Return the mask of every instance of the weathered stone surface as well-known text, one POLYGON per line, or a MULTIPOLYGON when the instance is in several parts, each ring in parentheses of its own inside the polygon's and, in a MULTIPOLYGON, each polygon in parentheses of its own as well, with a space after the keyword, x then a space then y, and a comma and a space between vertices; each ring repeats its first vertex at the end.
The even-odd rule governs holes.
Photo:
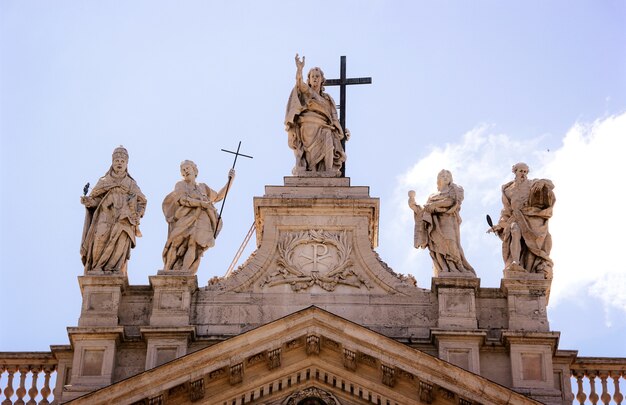
POLYGON ((296 79, 296 84, 290 95, 286 109, 285 124, 288 135, 288 145, 294 152, 296 162, 292 172, 295 176, 312 174, 318 177, 337 177, 341 175, 341 167, 347 158, 340 141, 345 137, 340 123, 338 119, 335 103, 331 96, 324 92, 324 74, 318 66, 309 70, 307 83, 303 82, 302 71, 304 64, 304 56, 301 61, 296 53, 295 61, 297 66, 296 79))
POLYGON ((527 176, 529 171, 528 165, 520 162, 513 166, 512 171, 515 175, 515 180, 502 185, 502 197, 503 207, 500 218, 497 224, 488 230, 497 234, 503 241, 503 257, 505 264, 505 269, 540 275, 547 279, 552 279, 552 269, 553 263, 549 256, 552 246, 552 241, 548 226, 548 222, 551 217, 556 199, 553 190, 555 185, 548 179, 537 179, 529 180, 527 176))
POLYGON ((409 191, 409 206, 414 212, 415 227, 414 238, 414 247, 419 248, 428 248, 432 259, 435 277, 475 277, 475 271, 465 258, 461 245, 460 230, 461 219, 460 214, 461 205, 464 198, 464 189, 454 183, 451 172, 445 169, 440 171, 437 177, 437 192, 429 196, 427 202, 422 206, 415 203, 415 191, 409 191))
MULTIPOLYGON (((127 172, 128 154, 126 149, 121 146, 114 150, 112 157, 112 165, 108 172, 100 178, 89 195, 82 196, 80 201, 86 208, 85 220, 80 251, 82 261, 85 267, 85 274, 126 274, 127 262, 130 256, 130 249, 134 247, 136 242, 135 238, 141 236, 139 228, 139 222, 145 211, 147 201, 134 179, 127 172)), ((89 182, 84 189, 85 195, 89 186, 89 182)))
POLYGON ((194 162, 185 159, 180 166, 180 170, 183 180, 178 182, 172 192, 165 197, 162 207, 168 226, 168 237, 163 251, 164 271, 197 272, 201 257, 206 250, 215 245, 215 240, 221 228, 222 223, 213 204, 224 199, 235 177, 234 168, 229 171, 227 183, 217 192, 203 183, 197 183, 198 168, 194 162))

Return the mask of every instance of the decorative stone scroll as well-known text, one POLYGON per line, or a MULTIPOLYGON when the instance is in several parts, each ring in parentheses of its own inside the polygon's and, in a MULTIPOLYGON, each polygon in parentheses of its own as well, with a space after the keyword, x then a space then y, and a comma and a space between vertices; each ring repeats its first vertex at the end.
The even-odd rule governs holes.
POLYGON ((347 231, 334 232, 319 230, 309 230, 298 232, 290 232, 283 235, 278 245, 277 271, 268 275, 261 284, 261 288, 266 285, 272 287, 280 285, 289 284, 293 291, 304 290, 316 284, 327 291, 334 291, 337 285, 345 285, 350 287, 359 288, 363 285, 367 288, 371 288, 367 281, 353 271, 351 255, 352 249, 347 231))

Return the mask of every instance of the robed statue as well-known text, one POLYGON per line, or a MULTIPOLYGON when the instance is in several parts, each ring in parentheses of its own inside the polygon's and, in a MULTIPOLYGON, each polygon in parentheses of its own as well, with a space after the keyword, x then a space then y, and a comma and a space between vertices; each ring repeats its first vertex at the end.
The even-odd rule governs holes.
POLYGON ((475 271, 465 258, 461 245, 460 232, 461 219, 460 214, 461 205, 464 198, 464 192, 462 187, 454 183, 451 172, 445 169, 440 171, 437 177, 437 192, 429 196, 426 203, 422 206, 415 203, 415 191, 409 191, 409 207, 414 211, 415 227, 414 243, 416 248, 429 249, 433 264, 434 273, 436 277, 454 276, 469 277, 475 277, 475 271))
POLYGON ((227 184, 217 192, 205 184, 196 182, 198 171, 196 164, 188 159, 180 164, 180 171, 183 179, 176 184, 174 190, 164 198, 162 207, 168 226, 168 237, 163 251, 164 271, 178 270, 195 273, 199 266, 201 257, 206 250, 215 245, 215 240, 222 226, 222 222, 213 203, 223 200, 230 187, 235 176, 234 168, 229 171, 227 184))
POLYGON ((511 167, 516 178, 502 186, 502 200, 503 206, 498 224, 489 228, 487 232, 493 232, 501 238, 503 259, 505 263, 505 270, 514 270, 543 275, 547 279, 551 279, 553 263, 549 255, 552 247, 552 241, 548 225, 549 220, 552 216, 555 202, 554 185, 549 179, 528 179, 529 168, 526 163, 520 162, 511 167))
POLYGON ((294 150, 295 160, 295 165, 292 173, 297 176, 308 175, 314 175, 326 177, 339 177, 341 173, 341 168, 346 159, 346 155, 341 142, 344 137, 344 133, 337 116, 335 101, 324 90, 325 77, 321 69, 317 67, 312 68, 308 73, 307 82, 303 81, 302 73, 305 62, 305 58, 300 59, 297 53, 295 59, 297 69, 295 86, 291 93, 287 104, 285 122, 289 147, 294 150))
POLYGON ((136 182, 129 174, 127 168, 129 155, 126 149, 121 146, 114 150, 112 157, 112 165, 105 175, 99 179, 96 185, 88 196, 81 196, 81 203, 86 207, 86 213, 80 252, 86 273, 92 272, 105 272, 126 274, 127 262, 130 257, 130 250, 135 247, 136 237, 140 237, 139 223, 145 212, 147 201, 136 182))

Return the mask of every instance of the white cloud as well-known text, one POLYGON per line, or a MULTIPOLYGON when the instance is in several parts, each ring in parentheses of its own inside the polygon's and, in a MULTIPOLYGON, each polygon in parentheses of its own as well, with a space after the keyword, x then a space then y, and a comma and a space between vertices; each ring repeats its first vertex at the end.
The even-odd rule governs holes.
POLYGON ((432 273, 429 252, 412 249, 413 216, 406 203, 408 190, 415 190, 418 203, 423 202, 436 188, 436 174, 443 168, 451 170, 456 183, 465 188, 465 198, 461 212, 463 219, 461 234, 466 256, 477 272, 483 286, 499 287, 503 267, 499 239, 485 233, 487 226, 485 219, 487 212, 497 221, 501 207, 500 186, 512 179, 511 166, 518 161, 524 161, 531 166, 530 178, 546 177, 554 181, 557 200, 554 216, 550 222, 554 245, 551 255, 555 263, 550 302, 553 306, 572 296, 590 296, 603 302, 606 314, 612 306, 626 312, 626 261, 621 259, 620 254, 625 248, 626 215, 621 207, 622 189, 617 165, 626 151, 626 114, 596 121, 591 124, 575 124, 565 136, 561 147, 549 153, 544 146, 545 137, 541 136, 519 140, 505 134, 496 133, 493 126, 482 125, 464 134, 460 141, 430 150, 408 170, 397 178, 392 203, 395 208, 389 223, 394 224, 389 235, 381 235, 383 239, 381 246, 392 246, 387 248, 384 257, 402 257, 401 263, 394 268, 399 272, 414 274, 420 286, 429 288, 432 273))
POLYGON ((626 151, 626 113, 596 121, 591 124, 575 124, 565 136, 562 147, 556 152, 553 160, 545 166, 545 173, 553 179, 556 186, 557 202, 554 216, 550 223, 554 244, 552 255, 555 262, 555 280, 553 284, 551 300, 559 301, 564 298, 573 297, 586 293, 602 302, 606 306, 613 306, 626 312, 626 261, 620 256, 625 249, 626 215, 622 204, 624 191, 618 167, 626 151))

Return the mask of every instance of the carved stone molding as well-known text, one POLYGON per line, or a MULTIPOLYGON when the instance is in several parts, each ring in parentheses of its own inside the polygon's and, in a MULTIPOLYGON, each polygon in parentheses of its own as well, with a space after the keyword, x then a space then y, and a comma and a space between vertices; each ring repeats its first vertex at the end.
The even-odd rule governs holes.
POLYGON ((419 386, 419 395, 420 401, 421 401, 427 404, 431 404, 433 401, 433 385, 427 383, 422 381, 420 381, 419 386))
POLYGON ((204 398, 205 394, 204 385, 204 380, 205 379, 201 378, 200 379, 193 381, 191 381, 190 386, 190 400, 193 402, 197 401, 204 398))
POLYGON ((311 387, 295 393, 288 398, 284 403, 286 405, 295 405, 299 403, 303 400, 309 398, 318 398, 328 405, 342 405, 334 396, 327 392, 315 387, 311 387))
POLYGON ((230 384, 233 385, 240 383, 243 381, 243 363, 239 363, 230 367, 230 384))
POLYGON ((318 336, 314 335, 308 335, 307 338, 306 351, 307 355, 316 354, 316 355, 320 353, 320 339, 318 336))
POLYGON ((293 291, 305 290, 316 284, 327 291, 334 291, 337 285, 343 285, 356 288, 366 287, 371 288, 368 282, 353 271, 353 262, 351 258, 352 248, 347 231, 334 232, 319 230, 308 230, 297 232, 287 232, 281 238, 278 245, 277 271, 270 274, 261 282, 260 287, 267 285, 271 287, 280 285, 289 284, 293 291))
POLYGON ((281 350, 282 349, 278 348, 268 352, 267 360, 268 368, 271 370, 280 367, 281 363, 281 350))
POLYGON ((396 382, 395 375, 395 370, 393 367, 389 366, 383 364, 382 366, 381 364, 382 376, 382 383, 388 386, 393 387, 394 387, 396 382))
POLYGON ((221 368, 210 372, 208 376, 209 381, 217 379, 225 375, 225 368, 221 368))
POLYGON ((266 358, 266 352, 262 352, 258 353, 247 358, 247 365, 250 366, 265 360, 266 358))
POLYGON ((356 353, 348 349, 344 349, 343 364, 345 368, 351 371, 355 371, 357 367, 356 354, 356 353))

